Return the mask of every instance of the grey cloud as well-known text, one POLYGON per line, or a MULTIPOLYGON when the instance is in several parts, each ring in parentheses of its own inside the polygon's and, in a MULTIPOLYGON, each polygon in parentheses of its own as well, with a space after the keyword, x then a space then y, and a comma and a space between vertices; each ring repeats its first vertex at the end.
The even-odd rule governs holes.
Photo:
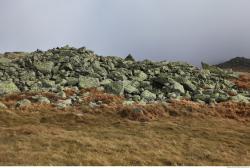
POLYGON ((85 46, 93 50, 102 55, 112 55, 125 56, 130 52, 138 59, 169 60, 181 60, 198 65, 202 60, 212 63, 217 63, 236 56, 241 56, 250 57, 250 24, 248 17, 250 13, 250 1, 246 0, 136 0, 33 0, 0 0, 0 52, 22 50, 31 51, 38 48, 45 49, 68 44, 78 47, 85 46))

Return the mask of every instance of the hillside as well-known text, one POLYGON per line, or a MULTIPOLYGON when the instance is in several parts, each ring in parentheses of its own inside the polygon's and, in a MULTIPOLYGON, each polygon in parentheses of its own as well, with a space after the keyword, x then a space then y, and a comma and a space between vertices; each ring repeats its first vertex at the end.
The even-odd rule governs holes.
POLYGON ((243 57, 236 57, 232 59, 223 63, 217 65, 218 67, 226 69, 232 69, 236 71, 243 71, 250 72, 250 59, 243 57))
POLYGON ((229 165, 250 165, 250 102, 250 74, 227 71, 202 62, 202 70, 186 63, 165 61, 155 62, 149 60, 137 61, 130 55, 125 58, 111 56, 103 57, 84 47, 79 49, 66 46, 45 51, 5 53, 0 59, 0 165, 229 165))

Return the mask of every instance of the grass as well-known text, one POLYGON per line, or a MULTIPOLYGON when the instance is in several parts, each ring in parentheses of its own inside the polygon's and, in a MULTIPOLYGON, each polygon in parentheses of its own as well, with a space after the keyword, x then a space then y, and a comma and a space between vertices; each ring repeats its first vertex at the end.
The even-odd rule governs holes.
MULTIPOLYGON (((89 92, 89 96, 84 97, 84 103, 79 104, 61 111, 52 105, 42 105, 36 104, 26 108, 12 108, 17 100, 25 98, 30 99, 35 93, 26 93, 15 95, 11 95, 1 98, 0 100, 8 105, 9 109, 5 110, 0 110, 0 165, 250 165, 250 104, 229 102, 213 105, 204 105, 183 100, 170 103, 157 104, 144 106, 137 105, 131 106, 122 106, 123 97, 114 96, 93 90, 86 90, 81 93, 89 92), (102 101, 107 104, 96 108, 91 108, 87 104, 93 101, 102 101)), ((54 95, 47 93, 40 93, 55 101, 59 98, 54 95)), ((66 95, 73 95, 75 91, 67 90, 66 95)))
POLYGON ((236 79, 232 80, 239 88, 246 89, 250 89, 250 73, 243 72, 242 71, 239 79, 236 79))
MULTIPOLYGON (((216 116, 205 114, 201 114, 198 107, 191 109, 191 105, 181 109, 175 109, 173 105, 159 107, 164 109, 164 113, 156 114, 148 122, 134 121, 130 119, 141 119, 137 118, 125 117, 111 108, 106 108, 92 109, 83 105, 80 107, 70 108, 66 110, 59 110, 47 105, 39 105, 24 109, 18 109, 0 110, 0 165, 250 165, 250 123, 248 122, 249 116, 237 117, 242 120, 233 119, 223 116, 216 116)), ((144 109, 150 108, 147 112, 156 107, 151 106, 144 109)), ((128 107, 120 110, 125 111, 128 107)), ((130 109, 126 111, 130 113, 130 109)))

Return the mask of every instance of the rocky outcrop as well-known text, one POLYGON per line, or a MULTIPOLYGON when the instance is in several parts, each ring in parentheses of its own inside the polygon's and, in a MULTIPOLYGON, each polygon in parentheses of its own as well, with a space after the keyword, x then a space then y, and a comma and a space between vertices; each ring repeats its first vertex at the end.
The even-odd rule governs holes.
MULTIPOLYGON (((227 79, 232 78, 237 78, 237 74, 231 71, 226 71, 214 66, 203 63, 203 70, 186 63, 178 62, 169 62, 165 61, 155 62, 147 60, 141 61, 137 61, 130 55, 124 59, 119 57, 109 56, 105 57, 97 55, 93 51, 88 50, 84 47, 76 49, 72 47, 67 46, 60 48, 56 48, 45 51, 38 50, 31 53, 25 53, 25 55, 17 59, 12 59, 5 57, 0 58, 0 95, 23 91, 41 92, 45 91, 54 92, 61 96, 65 97, 64 87, 81 89, 94 88, 103 89, 107 92, 123 96, 127 99, 128 102, 135 101, 149 102, 156 101, 166 101, 174 99, 188 99, 194 101, 206 103, 220 102, 230 100, 240 100, 244 99, 244 102, 248 101, 250 95, 248 91, 240 89, 227 79), (237 95, 230 95, 233 91, 237 95)), ((70 105, 70 102, 58 102, 58 107, 65 107, 70 105)), ((48 103, 50 101, 40 97, 40 103, 48 103)))

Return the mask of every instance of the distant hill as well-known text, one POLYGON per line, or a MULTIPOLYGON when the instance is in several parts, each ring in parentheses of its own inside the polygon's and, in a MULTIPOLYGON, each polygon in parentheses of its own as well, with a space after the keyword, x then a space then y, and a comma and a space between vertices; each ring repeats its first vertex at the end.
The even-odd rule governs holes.
POLYGON ((236 71, 246 71, 250 72, 250 59, 243 57, 236 57, 232 59, 223 63, 216 65, 217 66, 224 69, 232 69, 236 71))

